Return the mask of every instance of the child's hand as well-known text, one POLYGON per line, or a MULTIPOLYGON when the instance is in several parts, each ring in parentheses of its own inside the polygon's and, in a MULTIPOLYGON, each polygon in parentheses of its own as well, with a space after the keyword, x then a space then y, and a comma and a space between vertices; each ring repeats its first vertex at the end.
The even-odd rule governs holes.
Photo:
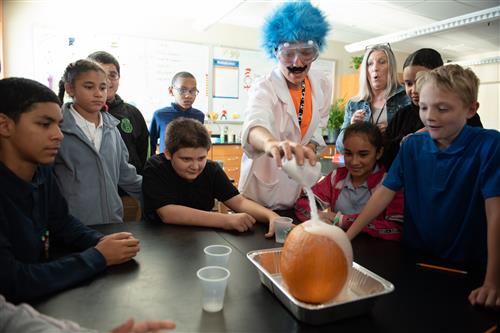
POLYGON ((275 228, 274 224, 274 220, 279 217, 280 217, 279 215, 273 212, 272 212, 271 216, 268 218, 269 224, 268 232, 264 235, 266 239, 267 238, 270 238, 274 236, 275 228))
POLYGON ((265 235, 264 234, 265 238, 270 238, 274 236, 275 231, 274 222, 270 222, 269 225, 268 231, 265 235))
POLYGON ((328 224, 332 224, 332 222, 336 214, 335 212, 331 212, 331 211, 326 212, 318 211, 318 215, 321 221, 328 224))
POLYGON ((256 221, 252 216, 246 213, 235 213, 233 214, 229 214, 225 215, 226 219, 225 223, 223 228, 227 230, 236 230, 240 232, 243 232, 249 230, 253 225, 256 221))
POLYGON ((472 291, 469 296, 469 300, 472 305, 479 305, 484 306, 488 308, 500 309, 500 289, 490 285, 484 284, 484 285, 472 291))
POLYGON ((163 329, 174 329, 176 325, 175 326, 175 322, 167 320, 150 320, 139 323, 135 323, 133 319, 129 319, 129 320, 117 327, 111 330, 110 333, 144 333, 167 332, 163 329))
POLYGON ((95 247, 105 258, 107 266, 109 266, 123 263, 129 260, 135 256, 140 249, 139 240, 135 239, 131 233, 125 232, 121 232, 108 235, 102 238, 95 247))

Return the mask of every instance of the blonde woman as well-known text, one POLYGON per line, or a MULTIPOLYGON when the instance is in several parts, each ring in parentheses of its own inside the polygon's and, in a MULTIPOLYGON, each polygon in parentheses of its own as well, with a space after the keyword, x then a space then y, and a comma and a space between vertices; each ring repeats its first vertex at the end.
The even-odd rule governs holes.
POLYGON ((378 44, 366 50, 360 69, 358 94, 349 101, 346 106, 344 120, 341 130, 342 130, 336 142, 337 150, 343 153, 343 130, 351 124, 358 122, 367 121, 377 126, 383 133, 398 110, 410 104, 411 102, 410 98, 406 95, 404 87, 397 81, 397 67, 395 57, 389 45, 390 44, 378 44))

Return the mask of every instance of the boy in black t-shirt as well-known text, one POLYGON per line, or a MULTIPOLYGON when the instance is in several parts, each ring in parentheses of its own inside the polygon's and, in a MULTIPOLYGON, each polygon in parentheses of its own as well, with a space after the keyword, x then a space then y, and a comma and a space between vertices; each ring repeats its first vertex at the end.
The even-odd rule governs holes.
POLYGON ((243 232, 249 229, 257 221, 268 222, 270 226, 266 237, 271 237, 274 233, 273 220, 278 217, 276 213, 242 196, 232 184, 220 166, 215 162, 206 159, 211 145, 210 137, 205 127, 195 119, 179 118, 171 122, 167 129, 165 139, 166 147, 165 152, 151 157, 145 166, 143 174, 143 191, 146 217, 150 220, 161 221, 168 224, 190 225, 210 227, 215 227, 243 232), (212 211, 215 199, 219 200, 236 213, 224 214, 212 211))

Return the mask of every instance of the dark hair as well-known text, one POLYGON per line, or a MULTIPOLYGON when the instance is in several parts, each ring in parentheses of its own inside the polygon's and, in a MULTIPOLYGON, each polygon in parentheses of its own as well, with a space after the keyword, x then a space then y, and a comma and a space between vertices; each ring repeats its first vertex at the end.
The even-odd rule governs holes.
POLYGON ((351 124, 344 131, 343 143, 349 136, 357 134, 365 134, 368 138, 369 142, 375 147, 377 152, 381 150, 383 146, 383 139, 382 134, 379 128, 375 125, 369 122, 364 122, 359 122, 351 124))
POLYGON ((0 80, 0 113, 3 113, 16 122, 22 113, 29 112, 35 103, 53 102, 60 105, 60 101, 56 94, 48 87, 36 81, 30 79, 13 77, 0 80))
POLYGON ((120 67, 119 63, 115 57, 111 54, 105 51, 96 51, 87 56, 89 57, 88 58, 97 62, 101 64, 113 64, 116 68, 119 75, 120 73, 120 67))
POLYGON ((68 65, 65 70, 62 78, 59 82, 59 92, 58 96, 62 103, 64 98, 65 90, 64 84, 68 83, 73 86, 76 80, 80 74, 91 71, 100 71, 106 75, 105 70, 101 66, 101 65, 93 60, 87 59, 80 59, 68 65))
POLYGON ((166 148, 172 155, 181 148, 205 148, 209 150, 211 146, 211 140, 208 131, 202 123, 194 119, 179 117, 169 123, 166 130, 165 137, 165 144, 166 148))
POLYGON ((191 73, 183 71, 181 72, 176 73, 172 79, 172 83, 171 81, 172 86, 174 86, 176 82, 179 78, 191 78, 195 80, 196 80, 194 76, 191 73))
POLYGON ((410 66, 421 66, 427 68, 431 70, 443 65, 443 61, 441 57, 440 53, 433 49, 429 48, 423 48, 414 52, 408 56, 404 63, 403 68, 410 66))

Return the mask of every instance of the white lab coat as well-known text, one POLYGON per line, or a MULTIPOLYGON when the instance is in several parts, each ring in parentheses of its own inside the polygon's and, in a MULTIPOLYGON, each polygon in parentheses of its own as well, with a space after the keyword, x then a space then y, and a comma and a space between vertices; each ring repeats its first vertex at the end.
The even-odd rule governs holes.
POLYGON ((312 141, 318 144, 319 152, 326 146, 321 133, 327 122, 332 98, 332 85, 321 72, 310 70, 308 74, 312 91, 312 117, 310 125, 304 137, 302 138, 295 108, 284 77, 277 67, 270 74, 254 83, 250 91, 248 104, 246 108, 241 140, 244 153, 242 158, 239 190, 245 196, 273 210, 288 209, 292 208, 301 191, 300 185, 288 177, 286 173, 277 167, 274 160, 261 152, 257 152, 248 142, 248 133, 253 127, 258 126, 264 127, 278 140, 289 140, 293 142, 299 142, 304 145, 312 141))

